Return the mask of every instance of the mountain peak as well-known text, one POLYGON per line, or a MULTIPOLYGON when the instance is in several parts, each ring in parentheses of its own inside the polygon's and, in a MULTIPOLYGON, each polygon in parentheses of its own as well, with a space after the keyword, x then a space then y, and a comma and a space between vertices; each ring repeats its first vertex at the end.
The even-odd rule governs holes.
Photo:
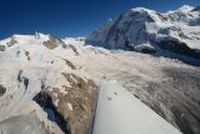
POLYGON ((200 32, 199 34, 200 26, 200 18, 198 14, 191 12, 194 7, 188 5, 184 5, 176 10, 164 13, 157 12, 153 10, 141 7, 134 8, 130 10, 126 13, 121 15, 115 20, 106 25, 103 29, 97 31, 99 32, 94 32, 88 37, 89 42, 94 42, 96 46, 98 43, 101 47, 102 43, 106 48, 117 49, 125 49, 137 51, 139 50, 136 48, 140 48, 139 51, 143 52, 147 52, 147 51, 151 53, 161 51, 157 47, 164 49, 170 49, 170 51, 175 51, 180 54, 186 55, 195 58, 200 58, 200 53, 195 51, 196 49, 200 49, 199 41, 200 39, 200 32), (182 49, 176 51, 175 48, 171 48, 171 43, 175 44, 178 46, 185 47, 184 49, 188 50, 188 52, 183 52, 182 49), (149 44, 144 46, 143 44, 149 44))
POLYGON ((166 13, 168 14, 180 12, 185 13, 187 13, 193 10, 195 8, 192 6, 188 5, 184 5, 179 8, 174 10, 170 10, 167 12, 166 13))
POLYGON ((188 12, 194 9, 194 7, 189 5, 184 5, 180 7, 177 11, 186 12, 188 12))
POLYGON ((132 8, 131 11, 136 12, 154 12, 156 11, 143 7, 135 7, 137 8, 132 8))

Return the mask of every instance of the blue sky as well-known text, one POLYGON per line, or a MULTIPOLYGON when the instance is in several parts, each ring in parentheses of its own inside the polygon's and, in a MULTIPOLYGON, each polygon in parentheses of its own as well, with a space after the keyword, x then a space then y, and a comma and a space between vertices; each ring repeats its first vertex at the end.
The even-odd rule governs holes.
POLYGON ((36 31, 46 33, 50 33, 61 37, 68 36, 83 36, 87 35, 94 29, 100 26, 106 22, 108 18, 112 18, 117 16, 121 13, 126 11, 131 8, 139 6, 145 7, 157 10, 163 12, 171 9, 175 9, 179 7, 184 4, 187 4, 195 6, 200 5, 200 0, 0 0, 0 38, 4 38, 9 36, 15 33, 20 34, 32 34, 36 31))

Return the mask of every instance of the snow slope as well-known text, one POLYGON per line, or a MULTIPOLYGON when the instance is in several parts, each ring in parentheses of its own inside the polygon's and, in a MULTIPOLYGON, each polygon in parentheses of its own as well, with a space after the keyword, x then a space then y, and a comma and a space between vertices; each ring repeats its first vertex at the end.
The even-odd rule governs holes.
MULTIPOLYGON (((39 34, 34 35, 15 35, 0 42, 0 44, 6 48, 4 52, 0 52, 0 83, 1 87, 0 90, 5 89, 0 96, 0 126, 5 124, 4 121, 7 124, 5 129, 1 129, 2 133, 6 133, 10 134, 13 132, 6 128, 12 128, 15 126, 17 134, 25 133, 32 128, 27 124, 28 129, 23 131, 17 125, 12 125, 11 121, 20 121, 22 125, 29 122, 29 115, 34 114, 36 119, 44 129, 45 133, 56 133, 61 134, 69 131, 73 134, 80 129, 80 134, 89 131, 90 124, 93 115, 92 111, 95 106, 96 85, 91 81, 89 82, 86 77, 82 76, 76 68, 74 64, 70 62, 70 58, 78 56, 77 55, 69 44, 66 44, 62 41, 49 35, 39 34), (78 106, 83 104, 84 111, 78 106), (17 119, 21 116, 26 119, 17 119), (69 121, 66 121, 67 118, 73 118, 69 121), (79 91, 79 86, 81 86, 82 91, 79 91), (74 97, 74 95, 79 95, 78 97, 74 97), (81 101, 77 103, 76 99, 81 101), (81 116, 87 117, 85 119, 81 116)), ((35 121, 30 123, 37 125, 35 121)))
POLYGON ((101 28, 92 32, 90 36, 87 38, 87 42, 92 43, 90 44, 101 46, 112 49, 118 49, 133 50, 141 52, 149 53, 153 53, 158 52, 162 50, 166 50, 191 57, 199 59, 200 57, 200 11, 194 9, 196 8, 186 5, 176 10, 162 13, 156 11, 140 7, 132 9, 127 12, 122 14, 118 17, 110 21, 101 28))
POLYGON ((41 122, 38 121, 37 118, 36 119, 33 115, 27 116, 28 115, 24 116, 17 116, 10 119, 8 119, 0 123, 0 127, 1 133, 6 134, 44 134, 45 132, 44 128, 42 128, 41 122))
MULTIPOLYGON (((125 91, 125 95, 127 94, 135 96, 141 100, 144 104, 152 109, 156 113, 176 128, 184 133, 191 133, 198 134, 200 131, 199 125, 200 113, 199 105, 200 99, 199 85, 200 81, 200 71, 199 67, 192 66, 185 64, 180 61, 163 57, 156 57, 140 53, 123 51, 117 51, 86 45, 83 38, 71 38, 61 39, 48 35, 36 33, 36 35, 15 35, 0 42, 0 121, 0 129, 9 134, 8 128, 12 128, 20 131, 18 127, 9 122, 15 122, 19 121, 22 125, 27 123, 28 128, 33 125, 33 128, 38 127, 37 132, 56 133, 60 134, 64 133, 81 134, 85 134, 91 132, 92 128, 92 122, 96 105, 98 89, 101 85, 102 80, 109 81, 116 80, 118 84, 124 86, 123 90, 128 90, 129 93, 125 91), (45 129, 39 129, 40 127, 45 129)), ((151 112, 156 118, 159 117, 151 112)), ((167 124, 163 120, 162 124, 167 124)), ((24 133, 21 129, 20 133, 24 133)), ((33 130, 31 128, 26 130, 33 130)))
POLYGON ((104 81, 102 84, 101 89, 99 94, 98 107, 97 105, 96 115, 93 134, 131 134, 135 133, 140 134, 181 134, 181 132, 176 129, 176 128, 172 126, 148 107, 145 105, 138 99, 132 95, 132 94, 122 87, 116 82, 118 81, 107 81, 109 82, 104 81))

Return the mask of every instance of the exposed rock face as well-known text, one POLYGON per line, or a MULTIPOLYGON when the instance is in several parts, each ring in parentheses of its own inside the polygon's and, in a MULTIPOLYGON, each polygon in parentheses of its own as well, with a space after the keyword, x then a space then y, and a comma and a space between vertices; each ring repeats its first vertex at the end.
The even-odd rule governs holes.
POLYGON ((66 63, 71 69, 76 70, 76 66, 70 61, 66 59, 63 59, 66 63))
POLYGON ((28 61, 30 61, 30 55, 29 51, 25 51, 25 55, 26 55, 28 61))
POLYGON ((80 77, 74 74, 68 74, 64 73, 62 74, 66 79, 66 80, 70 82, 71 87, 65 87, 66 94, 64 94, 57 88, 53 88, 52 92, 48 89, 51 87, 49 87, 35 96, 33 100, 34 100, 45 110, 48 115, 48 118, 53 121, 56 122, 61 129, 65 134, 85 134, 90 133, 93 120, 95 112, 97 98, 98 88, 94 82, 90 80, 84 80, 80 77))
POLYGON ((16 39, 15 40, 15 36, 12 36, 12 37, 8 43, 7 41, 7 46, 10 47, 11 47, 18 43, 16 39))
POLYGON ((43 42, 43 45, 49 49, 52 50, 56 48, 61 45, 65 45, 65 43, 63 41, 58 38, 51 36, 49 36, 49 40, 43 42))
POLYGON ((77 56, 79 56, 80 55, 76 48, 72 45, 69 45, 70 48, 74 51, 77 56))
POLYGON ((4 45, 0 45, 0 51, 5 51, 6 47, 4 45))
POLYGON ((188 45, 175 39, 172 40, 168 39, 164 39, 159 42, 158 43, 159 47, 163 49, 171 51, 177 53, 189 56, 195 58, 200 59, 200 50, 198 49, 191 49, 191 48, 187 46, 188 45))
POLYGON ((69 126, 71 131, 71 134, 77 134, 77 133, 81 134, 85 134, 90 133, 92 125, 93 117, 95 113, 96 104, 97 98, 98 88, 93 81, 90 80, 86 81, 79 77, 73 74, 67 74, 63 73, 64 77, 70 82, 72 87, 65 90, 67 90, 67 94, 65 95, 59 94, 58 111, 63 114, 64 118, 69 122, 69 126))
POLYGON ((40 92, 40 93, 36 95, 33 99, 35 101, 40 105, 47 114, 48 115, 48 119, 54 122, 56 122, 56 123, 65 134, 70 134, 70 130, 67 122, 64 118, 61 113, 58 112, 56 106, 54 105, 51 97, 48 93, 44 92, 40 92))
POLYGON ((6 88, 2 85, 0 83, 0 97, 4 95, 6 91, 6 88))

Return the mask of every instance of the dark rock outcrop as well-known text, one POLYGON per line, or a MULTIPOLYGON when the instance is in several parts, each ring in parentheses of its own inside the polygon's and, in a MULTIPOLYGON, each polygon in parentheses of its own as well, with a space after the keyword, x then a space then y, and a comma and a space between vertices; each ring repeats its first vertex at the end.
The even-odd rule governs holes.
POLYGON ((43 45, 49 49, 52 50, 56 48, 61 45, 61 46, 65 46, 65 43, 60 39, 50 35, 49 38, 49 40, 43 42, 43 45))
POLYGON ((5 51, 6 47, 4 45, 0 45, 0 51, 5 51))
POLYGON ((63 89, 64 88, 66 93, 61 92, 59 88, 54 87, 42 86, 42 91, 33 98, 33 100, 37 102, 43 109, 47 114, 48 115, 48 119, 56 123, 65 134, 87 134, 91 132, 96 106, 97 97, 98 93, 98 88, 94 82, 90 80, 85 80, 78 76, 74 74, 72 74, 62 73, 63 77, 70 83, 71 87, 65 86, 67 85, 63 85, 63 89), (51 88, 51 90, 47 89, 51 88))
POLYGON ((63 114, 60 114, 57 110, 56 106, 54 105, 51 97, 48 93, 44 92, 40 92, 40 93, 36 95, 36 96, 32 99, 40 105, 47 114, 48 115, 48 119, 51 120, 51 121, 56 123, 65 134, 71 134, 70 131, 69 127, 67 122, 62 115, 63 114))
POLYGON ((160 41, 157 43, 160 48, 171 51, 172 52, 173 52, 184 55, 195 58, 200 59, 200 50, 198 50, 192 49, 187 46, 188 45, 175 39, 172 39, 174 40, 167 38, 169 39, 164 39, 160 41))
POLYGON ((4 86, 0 84, 0 97, 4 95, 6 92, 6 87, 4 87, 4 86))

